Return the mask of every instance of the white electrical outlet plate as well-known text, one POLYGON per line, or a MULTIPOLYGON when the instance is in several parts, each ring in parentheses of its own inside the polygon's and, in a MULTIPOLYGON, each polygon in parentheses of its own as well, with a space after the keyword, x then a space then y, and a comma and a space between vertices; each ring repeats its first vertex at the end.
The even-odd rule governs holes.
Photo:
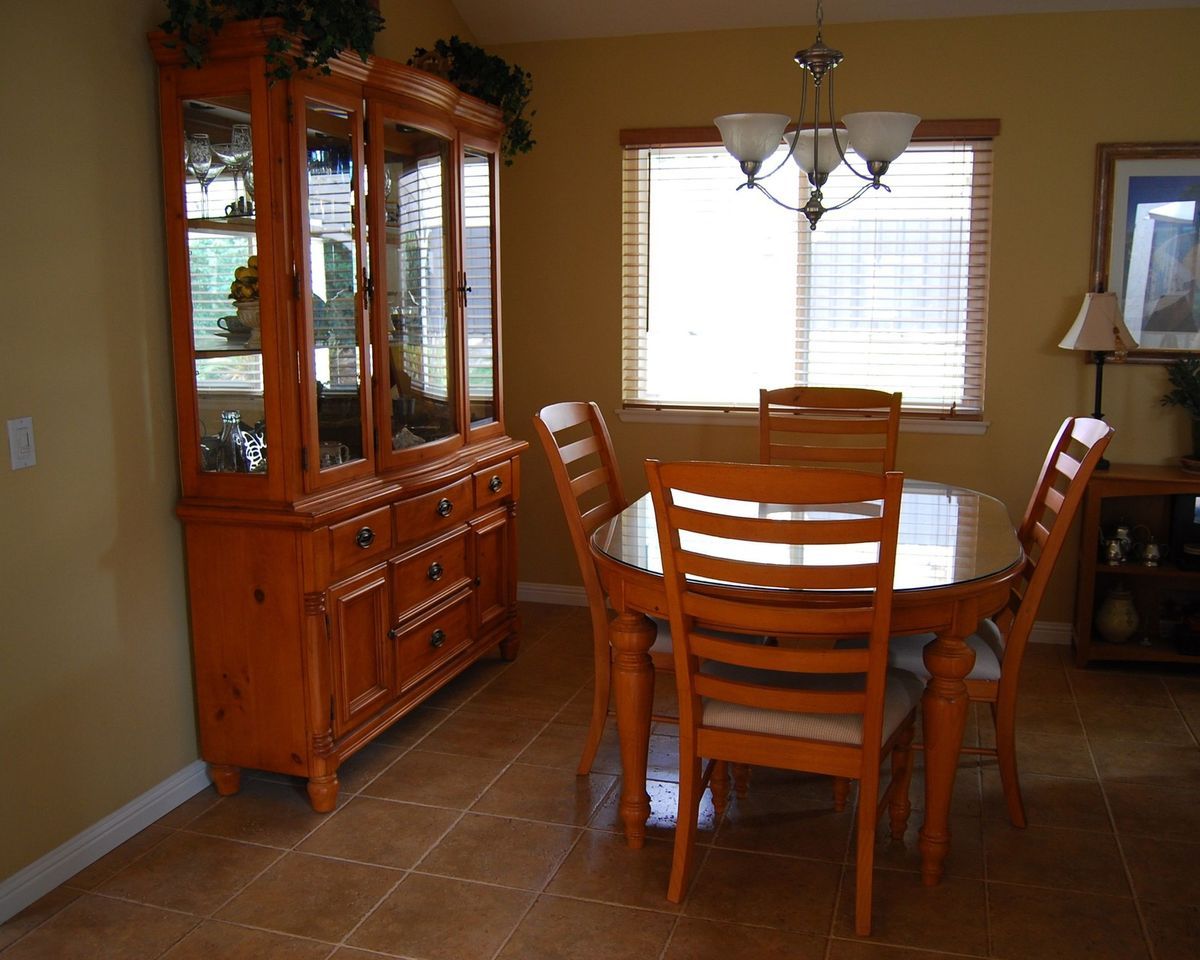
POLYGON ((35 466, 36 456, 33 432, 33 424, 31 416, 7 420, 11 467, 14 470, 35 466))

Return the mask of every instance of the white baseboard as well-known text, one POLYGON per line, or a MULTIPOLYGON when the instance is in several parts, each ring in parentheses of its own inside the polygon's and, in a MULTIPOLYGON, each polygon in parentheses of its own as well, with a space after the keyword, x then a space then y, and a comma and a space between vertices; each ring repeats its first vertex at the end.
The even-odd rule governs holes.
POLYGON ((207 765, 201 760, 197 760, 39 859, 0 883, 0 923, 4 922, 163 816, 208 785, 207 765))
MULTIPOLYGON (((586 594, 582 586, 520 582, 518 586, 518 600, 562 605, 587 606, 586 594)), ((1071 623, 1047 622, 1039 621, 1035 623, 1031 631, 1030 642, 1060 645, 1071 645, 1074 627, 1071 623)))

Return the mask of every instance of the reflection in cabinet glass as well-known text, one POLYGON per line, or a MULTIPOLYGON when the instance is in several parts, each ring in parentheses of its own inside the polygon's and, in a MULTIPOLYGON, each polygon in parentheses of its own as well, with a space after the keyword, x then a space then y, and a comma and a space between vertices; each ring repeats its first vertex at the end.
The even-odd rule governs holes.
POLYGON ((420 71, 379 59, 337 58, 328 74, 267 81, 265 52, 278 24, 228 23, 212 41, 204 67, 193 69, 161 33, 149 38, 159 67, 159 95, 174 367, 190 622, 201 753, 221 794, 235 793, 244 767, 306 778, 313 809, 329 811, 336 805, 339 765, 478 659, 496 648, 508 659, 517 653, 515 516, 524 443, 505 435, 499 369, 495 154, 503 130, 499 111, 420 71))

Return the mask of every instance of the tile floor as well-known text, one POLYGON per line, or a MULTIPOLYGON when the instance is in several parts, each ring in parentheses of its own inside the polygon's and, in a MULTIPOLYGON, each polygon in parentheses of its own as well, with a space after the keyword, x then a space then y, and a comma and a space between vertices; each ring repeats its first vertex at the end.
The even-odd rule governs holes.
POLYGON ((1030 827, 1018 832, 1006 822, 992 761, 964 760, 954 804, 954 843, 944 883, 930 890, 920 886, 914 845, 919 803, 904 845, 882 844, 877 861, 873 937, 863 941, 852 936, 851 813, 833 814, 827 781, 756 770, 748 799, 733 802, 719 825, 706 808, 701 866, 685 904, 667 903, 675 760, 671 726, 655 726, 651 756, 653 811, 649 840, 641 852, 625 848, 616 815, 619 761, 612 731, 589 778, 574 777, 590 700, 590 638, 583 609, 524 604, 524 649, 513 665, 487 658, 343 767, 339 809, 330 816, 311 813, 299 781, 249 774, 239 795, 223 800, 207 789, 0 927, 2 960, 156 958, 419 958, 423 960, 732 960, 781 956, 798 960, 930 960, 948 957, 993 957, 1014 960, 1195 960, 1200 951, 1200 673, 1074 669, 1063 647, 1035 647, 1027 658, 1019 732, 1030 827))

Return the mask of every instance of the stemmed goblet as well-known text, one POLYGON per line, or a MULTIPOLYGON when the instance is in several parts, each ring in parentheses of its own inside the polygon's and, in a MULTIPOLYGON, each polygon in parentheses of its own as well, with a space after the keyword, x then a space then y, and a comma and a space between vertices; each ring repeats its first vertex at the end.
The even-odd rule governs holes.
POLYGON ((231 140, 227 143, 212 145, 213 154, 233 173, 235 201, 238 193, 238 177, 248 172, 251 165, 252 155, 251 133, 249 124, 234 124, 231 129, 231 140))
POLYGON ((200 184, 203 200, 202 216, 208 217, 208 187, 224 170, 225 164, 218 159, 214 161, 212 146, 208 134, 193 134, 186 138, 186 167, 200 184))

